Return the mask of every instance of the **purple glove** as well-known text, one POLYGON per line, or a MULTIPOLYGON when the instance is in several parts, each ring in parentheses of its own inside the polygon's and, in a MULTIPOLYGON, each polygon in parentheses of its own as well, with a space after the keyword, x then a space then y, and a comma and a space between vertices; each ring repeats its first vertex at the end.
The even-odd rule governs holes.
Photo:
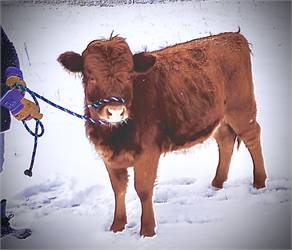
POLYGON ((7 79, 12 76, 15 76, 21 79, 22 80, 23 80, 23 76, 22 72, 19 68, 15 67, 11 67, 13 66, 6 68, 5 73, 5 79, 7 79))
POLYGON ((15 115, 18 113, 22 110, 24 106, 21 102, 21 101, 25 95, 15 88, 12 89, 6 92, 6 94, 2 97, 0 101, 0 105, 8 109, 13 114, 11 115, 15 115))

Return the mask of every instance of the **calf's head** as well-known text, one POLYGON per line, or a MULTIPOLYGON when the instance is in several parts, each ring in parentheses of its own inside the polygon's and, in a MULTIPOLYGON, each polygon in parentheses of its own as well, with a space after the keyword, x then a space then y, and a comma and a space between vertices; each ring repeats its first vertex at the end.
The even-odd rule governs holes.
POLYGON ((95 40, 89 43, 87 47, 81 55, 72 51, 63 53, 59 56, 58 60, 65 68, 71 72, 82 74, 85 94, 85 103, 88 105, 93 104, 100 100, 112 97, 121 98, 126 102, 122 103, 117 102, 104 104, 99 109, 89 108, 90 116, 94 119, 101 119, 114 124, 120 123, 131 117, 131 107, 133 99, 133 87, 137 74, 144 74, 148 72, 155 63, 155 57, 147 53, 132 54, 124 38, 116 36, 107 40, 95 40))

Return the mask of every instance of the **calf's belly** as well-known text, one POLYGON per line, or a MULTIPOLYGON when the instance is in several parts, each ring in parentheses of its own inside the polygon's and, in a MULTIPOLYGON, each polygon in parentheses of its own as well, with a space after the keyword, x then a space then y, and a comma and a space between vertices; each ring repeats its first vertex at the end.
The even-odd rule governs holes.
POLYGON ((200 129, 190 129, 188 133, 182 134, 176 134, 172 139, 171 137, 168 143, 167 143, 164 151, 167 152, 171 151, 178 150, 186 149, 203 142, 209 138, 213 136, 220 123, 221 119, 219 118, 214 121, 209 123, 205 126, 200 129))

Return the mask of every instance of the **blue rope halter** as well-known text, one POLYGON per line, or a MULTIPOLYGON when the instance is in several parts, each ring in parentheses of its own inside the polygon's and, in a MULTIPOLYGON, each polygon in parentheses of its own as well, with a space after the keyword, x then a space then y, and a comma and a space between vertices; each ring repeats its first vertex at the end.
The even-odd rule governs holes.
POLYGON ((120 97, 113 97, 115 96, 108 98, 99 100, 96 102, 92 104, 88 104, 87 107, 90 108, 98 109, 102 107, 104 105, 109 103, 113 103, 116 102, 124 104, 126 103, 124 99, 120 97))
MULTIPOLYGON (((16 84, 16 87, 22 91, 25 92, 25 91, 29 93, 33 99, 39 110, 40 108, 37 99, 38 98, 52 106, 58 109, 82 120, 90 122, 97 125, 111 125, 111 123, 100 119, 97 119, 97 120, 85 115, 81 115, 68 109, 61 106, 51 101, 35 92, 31 90, 27 87, 20 84, 16 84)), ((32 170, 35 158, 37 148, 38 138, 42 136, 43 136, 45 130, 44 127, 43 123, 39 120, 35 119, 36 122, 35 127, 35 131, 33 132, 28 126, 26 122, 27 121, 22 121, 24 126, 29 133, 33 136, 34 136, 34 144, 31 161, 29 169, 25 170, 24 174, 30 177, 32 176, 32 170), (40 128, 40 133, 39 131, 40 128)), ((126 102, 123 98, 119 97, 109 97, 111 98, 107 98, 99 100, 96 103, 85 105, 89 108, 99 109, 100 108, 104 105, 110 103, 120 103, 125 104, 126 102)))

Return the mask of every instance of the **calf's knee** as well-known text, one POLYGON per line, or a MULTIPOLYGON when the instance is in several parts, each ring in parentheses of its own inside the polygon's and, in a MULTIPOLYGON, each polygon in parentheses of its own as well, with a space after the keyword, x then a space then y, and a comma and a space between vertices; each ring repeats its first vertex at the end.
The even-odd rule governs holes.
POLYGON ((144 188, 139 187, 135 186, 135 189, 141 202, 148 201, 150 199, 152 199, 152 193, 151 191, 144 188))

